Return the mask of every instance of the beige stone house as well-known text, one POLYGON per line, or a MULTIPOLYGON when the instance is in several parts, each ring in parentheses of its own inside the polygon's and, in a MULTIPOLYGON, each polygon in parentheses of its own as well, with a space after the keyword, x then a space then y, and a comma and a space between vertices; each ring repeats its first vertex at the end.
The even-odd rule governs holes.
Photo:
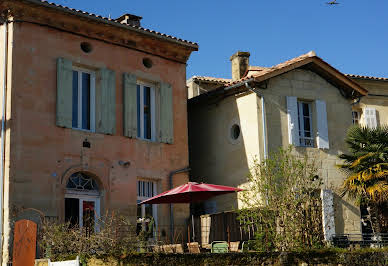
MULTIPOLYGON (((324 213, 324 228, 326 240, 334 234, 360 233, 361 229, 360 208, 353 202, 339 196, 336 191, 342 184, 344 177, 335 165, 340 162, 337 156, 347 151, 344 141, 347 129, 354 123, 362 123, 370 127, 388 122, 388 84, 387 79, 383 79, 342 74, 312 52, 300 56, 272 67, 249 66, 249 52, 238 52, 230 58, 232 66, 232 79, 225 79, 195 76, 188 80, 189 100, 189 141, 191 174, 200 181, 233 186, 243 186, 246 181, 246 176, 254 158, 262 161, 272 151, 280 147, 286 147, 290 144, 294 145, 297 153, 316 158, 320 176, 324 182, 322 193, 324 213)), ((213 213, 239 208, 239 202, 235 195, 225 195, 205 203, 204 213, 213 213)))
MULTIPOLYGON (((3 263, 8 262, 11 235, 10 220, 26 216, 25 212, 12 213, 13 206, 19 209, 38 209, 44 216, 85 226, 85 217, 92 216, 92 228, 98 216, 110 210, 118 210, 132 218, 134 225, 138 217, 153 216, 157 225, 168 234, 171 224, 183 225, 190 212, 187 205, 175 206, 173 217, 168 206, 137 206, 138 202, 155 194, 188 181, 188 155, 186 63, 192 51, 198 50, 198 44, 140 27, 141 17, 126 14, 117 19, 107 18, 38 0, 0 0, 0 83, 2 116, 0 189, 3 196, 1 200, 1 232, 3 248, 3 263)), ((27 216, 34 216, 31 210, 27 216)))

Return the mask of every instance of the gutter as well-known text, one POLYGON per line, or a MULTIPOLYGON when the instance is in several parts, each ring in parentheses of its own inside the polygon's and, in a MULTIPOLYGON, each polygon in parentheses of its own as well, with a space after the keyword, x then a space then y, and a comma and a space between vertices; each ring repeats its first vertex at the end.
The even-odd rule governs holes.
MULTIPOLYGON (((172 189, 173 187, 172 177, 176 174, 181 173, 188 172, 192 169, 188 166, 187 167, 176 170, 170 172, 168 177, 169 181, 169 188, 172 189)), ((172 204, 169 204, 170 220, 170 238, 171 244, 173 241, 174 225, 173 206, 172 204)))
POLYGON ((371 96, 382 97, 388 97, 388 95, 384 94, 367 94, 367 96, 371 96))
POLYGON ((3 228, 4 224, 3 217, 3 213, 4 205, 3 207, 4 187, 4 173, 5 169, 4 163, 5 157, 4 152, 5 154, 5 130, 6 122, 5 124, 6 118, 6 92, 7 72, 8 50, 7 51, 8 45, 8 21, 5 21, 3 25, 4 25, 4 55, 3 53, 4 60, 3 65, 4 69, 3 73, 2 96, 2 110, 1 133, 1 152, 0 161, 1 159, 0 166, 0 238, 1 236, 0 243, 0 251, 3 252, 3 228))

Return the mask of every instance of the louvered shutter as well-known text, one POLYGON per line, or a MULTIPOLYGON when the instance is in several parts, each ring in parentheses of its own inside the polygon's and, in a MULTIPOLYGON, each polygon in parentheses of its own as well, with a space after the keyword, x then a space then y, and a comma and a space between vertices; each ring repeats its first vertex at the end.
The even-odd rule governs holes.
POLYGON ((115 71, 104 68, 97 71, 97 75, 98 83, 97 81, 95 96, 96 96, 95 105, 96 114, 95 115, 96 122, 95 126, 98 133, 109 134, 113 135, 116 131, 116 92, 115 71))
POLYGON ((377 126, 376 110, 377 109, 368 107, 366 108, 365 108, 363 113, 364 119, 364 124, 369 128, 376 128, 377 126))
POLYGON ((70 60, 63 58, 57 58, 57 91, 56 114, 56 125, 61 127, 72 128, 72 84, 73 76, 72 67, 72 63, 70 60))
POLYGON ((328 129, 327 116, 326 105, 325 101, 320 100, 316 100, 315 103, 316 107, 317 123, 317 147, 323 149, 329 149, 329 142, 328 129))
POLYGON ((123 116, 124 122, 124 136, 135 138, 137 137, 137 93, 136 76, 132 74, 125 73, 123 77, 123 106, 124 112, 123 116))
POLYGON ((172 88, 170 84, 165 83, 161 83, 160 90, 160 125, 159 123, 160 129, 160 138, 159 138, 161 142, 172 144, 173 142, 173 97, 172 88))
POLYGON ((288 128, 289 144, 291 144, 295 146, 300 146, 299 133, 298 109, 297 102, 297 98, 292 96, 287 96, 287 110, 288 124, 288 128))

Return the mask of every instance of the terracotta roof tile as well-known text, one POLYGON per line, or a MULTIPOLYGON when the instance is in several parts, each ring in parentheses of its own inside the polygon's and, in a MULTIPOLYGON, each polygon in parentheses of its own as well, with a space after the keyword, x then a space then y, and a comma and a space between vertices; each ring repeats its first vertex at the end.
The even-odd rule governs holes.
POLYGON ((234 85, 249 79, 254 78, 265 75, 272 72, 283 68, 303 60, 310 57, 316 57, 316 56, 315 52, 311 51, 310 52, 297 57, 284 62, 269 68, 262 68, 261 71, 257 71, 257 73, 255 73, 249 76, 244 77, 238 80, 231 82, 226 86, 229 86, 234 85))
POLYGON ((59 9, 66 12, 70 12, 75 14, 76 15, 85 15, 95 19, 98 19, 106 23, 110 23, 117 26, 123 26, 129 29, 134 29, 153 34, 157 36, 161 36, 170 39, 174 40, 180 43, 192 46, 198 48, 198 44, 197 43, 182 39, 169 35, 165 34, 152 30, 138 26, 130 25, 121 23, 115 19, 113 19, 90 13, 84 11, 71 8, 54 3, 46 1, 40 0, 24 0, 31 3, 59 9))
POLYGON ((219 83, 225 84, 228 83, 232 81, 231 79, 219 78, 214 77, 198 76, 193 76, 191 79, 191 80, 206 81, 210 82, 219 83))
POLYGON ((388 81, 388 78, 380 77, 367 76, 361 75, 350 74, 346 74, 344 75, 350 78, 368 79, 373 80, 388 81))

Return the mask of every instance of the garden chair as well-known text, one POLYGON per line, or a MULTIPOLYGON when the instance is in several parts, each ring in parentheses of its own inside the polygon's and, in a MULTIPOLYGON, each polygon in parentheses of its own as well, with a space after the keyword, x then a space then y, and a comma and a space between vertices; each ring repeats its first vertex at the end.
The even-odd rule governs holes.
POLYGON ((197 242, 190 242, 192 243, 187 243, 188 249, 190 254, 191 253, 200 253, 199 243, 197 242))
POLYGON ((164 245, 162 246, 165 253, 174 253, 173 249, 173 245, 164 245))
POLYGON ((225 241, 215 241, 211 243, 211 253, 227 253, 229 248, 229 246, 227 242, 225 241))
POLYGON ((176 244, 171 246, 173 246, 173 249, 176 254, 177 253, 183 254, 184 253, 183 246, 182 244, 176 244))
POLYGON ((229 245, 229 251, 232 252, 239 252, 239 248, 238 250, 240 242, 241 241, 238 241, 234 242, 230 242, 229 245))
POLYGON ((157 245, 153 246, 152 245, 152 250, 153 252, 158 253, 163 252, 163 246, 157 245))

